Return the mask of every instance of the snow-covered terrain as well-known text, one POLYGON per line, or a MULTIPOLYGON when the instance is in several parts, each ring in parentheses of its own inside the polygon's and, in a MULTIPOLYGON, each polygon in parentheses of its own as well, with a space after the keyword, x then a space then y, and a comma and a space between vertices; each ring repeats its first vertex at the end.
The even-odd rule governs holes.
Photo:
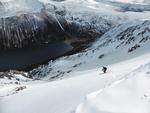
MULTIPOLYGON (((78 31, 85 29, 95 33, 102 33, 92 45, 83 51, 74 55, 66 56, 57 59, 49 62, 48 65, 43 65, 33 70, 29 74, 11 73, 13 72, 1 73, 0 82, 0 113, 150 113, 150 45, 150 16, 149 1, 143 0, 36 0, 23 0, 24 2, 20 0, 6 0, 0 0, 3 5, 5 1, 8 6, 7 9, 11 6, 11 7, 15 8, 14 13, 7 13, 8 9, 6 12, 2 14, 2 18, 14 15, 28 13, 38 13, 42 10, 49 14, 63 16, 69 25, 76 23, 75 24, 82 26, 78 31), (104 75, 101 70, 102 66, 108 67, 108 71, 104 75), (13 1, 16 5, 12 6, 13 1), (25 7, 18 8, 21 5, 25 7), (34 4, 31 8, 31 3, 34 4)), ((64 28, 58 20, 57 22, 62 29, 65 30, 64 28)))
POLYGON ((8 96, 16 93, 20 91, 21 90, 25 89, 27 87, 21 84, 23 83, 27 83, 31 81, 32 81, 31 77, 29 77, 27 73, 23 72, 15 71, 12 70, 8 72, 0 72, 0 98, 5 97, 3 96, 8 96))
POLYGON ((149 107, 147 107, 148 99, 150 94, 149 89, 149 68, 150 58, 149 60, 150 54, 148 53, 141 56, 125 61, 108 66, 108 71, 106 74, 102 74, 100 68, 97 68, 85 71, 80 71, 73 73, 74 77, 56 81, 52 82, 40 83, 26 85, 26 89, 14 95, 12 95, 2 98, 0 102, 1 113, 20 113, 20 112, 24 113, 28 112, 29 113, 42 113, 40 112, 49 113, 75 113, 73 112, 81 113, 85 111, 85 113, 106 113, 105 111, 112 112, 109 110, 116 111, 120 111, 114 113, 121 113, 121 111, 128 108, 128 111, 123 113, 133 113, 137 110, 143 110, 143 113, 148 113, 149 107), (94 96, 89 96, 89 101, 84 97, 90 93, 101 89, 103 90, 101 94, 100 91, 93 94, 94 96), (131 102, 131 106, 126 104, 130 103, 130 101, 124 98, 130 97, 131 102), (81 105, 77 108, 77 107, 81 102, 85 102, 81 105), (137 106, 133 106, 133 103, 136 103, 137 106), (125 79, 129 79, 126 83, 125 79), (123 95, 122 92, 127 92, 123 95), (117 99, 116 101, 111 99, 117 99), (116 107, 120 105, 122 107, 116 107), (107 91, 110 92, 108 95, 107 91), (96 95, 97 93, 98 97, 96 95), (146 95, 146 97, 143 96, 146 95), (100 100, 100 102, 97 101, 100 100), (111 89, 112 86, 112 91, 111 89), (138 105, 138 109, 137 108, 138 105))
POLYGON ((129 59, 136 56, 141 55, 144 53, 149 52, 150 36, 149 37, 150 29, 150 21, 136 21, 132 22, 121 24, 115 27, 106 33, 99 39, 89 48, 84 51, 84 52, 70 56, 64 57, 59 59, 55 61, 49 62, 50 63, 46 66, 42 66, 37 69, 34 70, 30 73, 36 78, 41 78, 45 77, 45 79, 56 79, 64 77, 71 75, 72 72, 83 70, 91 69, 103 66, 104 65, 109 65, 124 60, 129 59))
POLYGON ((115 1, 127 3, 150 3, 150 1, 148 0, 113 0, 111 1, 115 1))
MULTIPOLYGON (((40 112, 49 113, 75 113, 104 113, 114 111, 112 112, 121 113, 123 109, 124 113, 137 113, 143 111, 143 113, 149 113, 149 76, 149 69, 150 57, 149 40, 147 40, 142 44, 138 42, 143 38, 142 36, 131 42, 131 44, 122 43, 121 46, 118 37, 114 38, 114 43, 109 44, 106 40, 103 42, 104 38, 100 39, 102 41, 98 41, 90 48, 85 52, 81 54, 81 58, 79 54, 68 57, 61 58, 55 61, 55 66, 54 70, 59 73, 57 70, 62 69, 62 71, 70 67, 74 71, 63 74, 64 77, 70 76, 72 77, 68 78, 51 82, 35 82, 21 83, 21 87, 23 87, 23 90, 19 90, 17 94, 15 88, 19 86, 9 85, 7 90, 7 87, 3 87, 0 91, 2 96, 0 101, 1 113, 18 113, 22 112, 35 113, 42 113, 40 112), (105 74, 102 73, 100 68, 105 62, 108 66, 108 72, 105 74), (141 45, 137 49, 133 49, 133 51, 129 52, 128 51, 134 44, 139 44, 141 45), (82 61, 87 63, 79 65, 73 67, 69 65, 72 65, 82 61), (104 49, 107 55, 101 56, 101 49, 104 49), (129 105, 127 104, 131 102, 125 98, 129 97, 132 103, 129 105), (138 107, 138 110, 134 105, 135 102, 138 107), (107 42, 105 46, 102 44, 105 42, 107 42), (99 89, 100 91, 92 94, 99 89), (96 58, 100 55, 100 58, 96 58), (120 108, 116 107, 120 105, 120 108), (119 49, 117 48, 120 44, 119 49), (82 54, 84 56, 82 59, 82 54), (122 92, 127 92, 123 94, 122 92), (86 99, 86 95, 88 95, 86 99), (108 94, 106 93, 111 92, 108 94), (81 104, 79 103, 84 102, 81 104), (135 92, 132 91, 135 90, 135 92)), ((46 79, 50 79, 53 74, 52 72, 47 74, 46 79)), ((128 38, 124 35, 124 39, 120 41, 126 42, 128 38)), ((148 21, 145 21, 137 24, 136 27, 142 24, 148 21)), ((134 35, 139 33, 134 29, 135 33, 134 35)), ((134 25, 129 24, 127 28, 134 25)), ((49 67, 45 67, 42 69, 49 69, 49 67)), ((143 36, 148 36, 145 33, 143 36)), ((56 78, 57 80, 60 76, 57 77, 56 78)), ((144 24, 144 28, 146 27, 144 24)), ((117 27, 113 29, 117 29, 117 27)), ((127 29, 123 27, 125 30, 127 29)), ((143 30, 138 32, 144 31, 143 30)))
POLYGON ((150 103, 150 64, 146 64, 137 69, 129 74, 123 79, 114 83, 110 86, 88 95, 82 104, 79 105, 76 111, 76 113, 149 113, 150 111, 150 107, 149 109, 150 103))
MULTIPOLYGON (((135 47, 132 46, 146 45, 141 43, 144 43, 142 42, 138 45, 138 41, 143 40, 141 39, 148 41, 149 39, 149 28, 150 26, 149 21, 145 21, 150 19, 150 14, 149 10, 150 6, 149 4, 144 5, 141 3, 137 4, 133 3, 133 4, 114 1, 113 2, 108 0, 66 0, 64 1, 60 2, 48 1, 43 3, 48 4, 45 6, 46 10, 51 11, 51 7, 55 13, 57 13, 64 12, 64 16, 66 19, 69 25, 78 25, 81 27, 75 27, 78 31, 74 33, 79 34, 81 30, 82 31, 80 37, 84 34, 84 30, 91 37, 95 35, 96 34, 100 34, 97 36, 104 34, 98 42, 97 46, 102 44, 104 42, 109 44, 109 47, 103 49, 98 47, 90 48, 92 50, 85 50, 89 52, 81 53, 77 54, 73 56, 61 58, 60 60, 54 61, 50 61, 48 66, 42 66, 32 71, 31 74, 38 78, 46 76, 48 78, 52 77, 54 79, 67 74, 73 71, 74 70, 82 70, 81 68, 87 69, 88 68, 83 65, 86 63, 94 63, 90 65, 95 65, 94 67, 92 66, 88 66, 89 69, 94 68, 98 66, 110 64, 114 62, 119 61, 120 57, 118 53, 113 53, 119 56, 117 57, 115 61, 110 59, 109 59, 107 63, 104 59, 97 61, 98 56, 99 57, 105 55, 109 54, 108 51, 112 52, 109 48, 112 46, 118 51, 121 49, 120 45, 126 44, 124 43, 129 43, 130 47, 128 45, 125 51, 129 51, 127 49, 131 49, 135 47), (119 41, 120 42, 114 43, 113 43, 113 42, 117 37, 119 41), (130 44, 130 40, 132 41, 137 40, 137 42, 135 42, 130 44), (122 40, 123 36, 126 40, 126 42, 122 40), (108 42, 112 40, 113 45, 108 42), (51 6, 55 5, 56 9, 51 6), (87 62, 89 58, 92 59, 88 62, 87 62), (50 77, 46 75, 50 73, 50 77), (95 59, 96 63, 92 61, 95 59), (110 37, 112 39, 106 39, 110 37), (78 65, 82 65, 80 66, 78 68, 78 65), (114 44, 116 46, 114 47, 113 44, 114 44), (119 49, 116 47, 117 45, 119 49), (108 49, 110 50, 104 50, 108 49), (74 4, 73 6, 71 5, 74 4), (71 68, 74 67, 76 68, 71 68)), ((74 28, 72 30, 70 26, 71 31, 74 31, 74 28)), ((122 53, 126 55, 126 52, 122 53)), ((128 57, 123 57, 126 58, 128 57)))

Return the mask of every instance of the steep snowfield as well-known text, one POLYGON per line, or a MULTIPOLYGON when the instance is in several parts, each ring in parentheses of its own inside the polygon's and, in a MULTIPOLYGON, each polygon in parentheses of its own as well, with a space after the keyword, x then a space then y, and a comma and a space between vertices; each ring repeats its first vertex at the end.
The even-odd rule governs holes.
MULTIPOLYGON (((81 102, 85 100, 84 97, 90 93, 102 89, 104 93, 98 93, 98 97, 94 95, 92 99, 95 103, 91 103, 91 100, 87 101, 88 105, 82 107, 82 106, 78 108, 77 113, 82 113, 82 111, 86 113, 97 113, 95 109, 105 110, 111 112, 110 110, 115 111, 120 111, 127 108, 129 105, 125 107, 130 101, 124 99, 125 94, 129 94, 125 98, 130 97, 131 103, 131 107, 128 111, 124 111, 124 113, 136 113, 133 111, 143 109, 143 113, 148 113, 149 107, 146 106, 144 98, 144 93, 146 96, 150 96, 149 85, 149 65, 145 65, 150 62, 150 53, 125 61, 108 66, 108 73, 104 74, 103 75, 99 68, 91 69, 91 70, 75 72, 73 73, 75 77, 70 78, 56 81, 47 83, 39 83, 26 85, 26 89, 16 94, 3 97, 0 101, 0 107, 1 113, 42 113, 74 113, 76 108, 81 102), (121 85, 110 85, 118 81, 121 85), (131 77, 131 82, 130 79, 125 82, 119 82, 131 77), (137 106, 132 106, 135 102, 137 106), (120 108, 116 107, 119 103, 120 108), (91 104, 94 105, 93 108, 91 108, 91 104), (122 95, 122 91, 127 93, 123 94, 122 95), (117 99, 116 101, 112 99, 117 99), (133 78, 132 80, 132 76, 134 76, 133 78), (119 88, 123 88, 122 90, 119 88), (90 111, 91 109, 94 111, 90 111), (112 91, 111 88, 109 88, 112 87, 112 91), (117 97, 115 97, 118 96, 118 100, 117 97)), ((107 113, 105 112, 99 112, 102 113, 107 113)), ((116 112, 119 113, 121 112, 116 112)))
MULTIPOLYGON (((64 0, 60 1, 54 0, 23 0, 24 2, 20 0, 16 0, 17 2, 13 0, 1 0, 0 8, 6 7, 0 11, 1 18, 26 13, 35 13, 40 12, 43 8, 47 13, 58 14, 66 18, 68 24, 75 23, 81 25, 83 29, 87 29, 97 32, 106 33, 101 37, 87 49, 80 53, 73 55, 60 58, 54 61, 50 61, 48 65, 43 65, 29 73, 34 76, 35 81, 19 75, 13 77, 8 81, 9 77, 0 78, 0 113, 123 113, 150 113, 150 83, 149 73, 150 65, 150 15, 148 2, 131 0, 127 1, 115 0, 105 1, 107 0, 64 0), (102 66, 108 66, 108 71, 105 75, 101 71, 102 66), (39 78, 48 81, 35 80, 39 78), (14 12, 8 12, 14 8, 14 12), (56 80, 58 81, 51 81, 56 80)), ((58 24, 63 28, 58 20, 58 24)))
POLYGON ((87 96, 83 103, 79 105, 79 106, 76 111, 76 113, 150 113, 150 107, 149 109, 150 103, 150 64, 148 64, 143 66, 142 66, 131 73, 126 77, 123 79, 112 84, 111 86, 100 90, 87 96))
POLYGON ((30 73, 36 78, 43 78, 44 76, 44 79, 54 80, 59 78, 66 77, 70 76, 72 73, 77 71, 84 70, 92 69, 100 67, 104 65, 108 65, 125 60, 141 55, 145 53, 149 52, 150 36, 149 38, 150 28, 150 21, 133 21, 135 22, 124 23, 126 24, 121 24, 112 29, 106 33, 99 39, 89 48, 84 51, 85 52, 79 53, 74 55, 61 58, 51 62, 46 66, 42 66, 37 69, 34 70, 30 73))
MULTIPOLYGON (((150 60, 150 48, 149 29, 150 21, 136 21, 131 23, 120 24, 111 30, 98 40, 89 48, 83 52, 72 56, 64 57, 52 62, 47 66, 40 67, 37 71, 35 78, 41 77, 47 80, 56 80, 58 81, 48 82, 34 81, 25 83, 21 82, 20 85, 9 85, 6 87, 2 87, 0 91, 0 109, 2 113, 41 113, 41 112, 48 113, 75 113, 73 112, 81 113, 85 111, 85 113, 97 113, 97 109, 103 112, 101 113, 106 113, 105 110, 109 112, 114 111, 122 112, 122 109, 126 113, 137 112, 135 106, 132 106, 135 102, 138 107, 138 111, 143 110, 143 113, 149 113, 149 108, 144 100, 139 100, 138 95, 138 91, 143 91, 147 92, 146 96, 149 95, 149 88, 142 90, 144 86, 145 84, 142 85, 143 87, 139 87, 141 83, 146 83, 150 80, 144 77, 144 78, 135 75, 145 75, 142 73, 148 73, 149 66, 150 60), (130 92, 130 86, 127 90, 131 99, 131 105, 131 109, 126 111, 125 109, 130 106, 125 104, 130 102, 121 98, 126 95, 121 95, 120 90, 114 88, 119 86, 111 84, 117 84, 121 83, 124 84, 118 87, 125 88, 123 87, 131 85, 126 82, 121 82, 131 77, 132 79, 132 75, 137 81, 137 85, 133 81, 134 86, 132 87, 138 90, 134 93, 130 92), (106 97, 106 103, 102 104, 96 104, 100 103, 94 95, 90 102, 84 97, 87 95, 98 90, 103 90, 105 96, 105 87, 107 92, 107 87, 111 90, 109 100, 107 100, 107 94, 106 97), (101 71, 101 66, 106 64, 108 68, 108 72, 104 75, 101 71), (117 96, 121 97, 115 101, 117 101, 114 105, 110 104, 114 102, 113 97, 115 91, 118 91, 117 96), (68 76, 71 77, 62 80, 58 80, 68 76), (120 103, 121 109, 116 106, 120 103), (106 109, 103 109, 101 105, 106 106, 106 109), (139 78, 143 78, 141 82, 139 82, 139 78), (107 104, 111 106, 107 109, 107 105, 107 104), (82 101, 84 104, 79 105, 82 101), (89 105, 85 106, 86 102, 89 105), (91 101, 95 102, 94 105, 91 101), (135 98, 132 99, 133 95, 135 98), (93 106, 94 108, 90 107, 93 106)), ((98 93, 100 99, 103 98, 99 92, 98 93)), ((140 96, 145 94, 144 92, 139 95, 140 96)))

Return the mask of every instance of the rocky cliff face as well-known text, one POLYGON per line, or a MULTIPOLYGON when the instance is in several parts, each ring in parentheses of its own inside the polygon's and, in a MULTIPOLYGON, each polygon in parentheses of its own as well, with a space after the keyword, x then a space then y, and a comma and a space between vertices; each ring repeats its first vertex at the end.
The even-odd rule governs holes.
MULTIPOLYGON (((0 19, 0 49, 15 48, 33 47, 37 47, 36 46, 48 43, 55 41, 59 41, 64 40, 64 36, 65 34, 63 30, 61 29, 56 21, 52 16, 44 14, 21 14, 23 15, 10 17, 0 19)), ((62 23, 65 21, 61 22, 62 23)))
POLYGON ((65 38, 76 38, 86 40, 93 40, 97 37, 100 36, 113 26, 114 23, 109 20, 106 19, 101 16, 97 16, 93 15, 89 18, 89 17, 88 13, 84 18, 80 16, 75 16, 74 13, 70 13, 70 12, 64 5, 58 6, 51 3, 46 3, 38 1, 33 0, 31 1, 24 1, 16 0, 18 1, 9 0, 11 1, 1 2, 0 9, 1 7, 0 15, 1 13, 0 20, 0 49, 24 48, 29 47, 34 47, 45 44, 58 41, 65 41, 65 38), (31 3, 34 4, 32 8, 31 3), (19 5, 22 3, 24 5, 19 5))

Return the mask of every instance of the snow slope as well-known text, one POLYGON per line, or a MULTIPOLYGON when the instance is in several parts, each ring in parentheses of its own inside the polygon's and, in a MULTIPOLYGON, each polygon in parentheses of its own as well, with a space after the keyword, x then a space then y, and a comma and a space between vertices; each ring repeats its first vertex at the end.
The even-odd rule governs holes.
POLYGON ((102 89, 87 96, 83 103, 79 105, 79 106, 76 111, 76 113, 150 113, 150 107, 149 109, 150 103, 150 64, 148 64, 143 66, 142 66, 131 73, 126 77, 123 79, 114 83, 109 87, 102 89))
POLYGON ((108 65, 125 60, 141 55, 145 53, 149 52, 150 36, 149 38, 150 28, 150 21, 136 21, 132 22, 132 21, 127 23, 121 24, 117 26, 110 30, 106 33, 99 39, 89 48, 84 51, 85 52, 79 53, 74 55, 61 58, 54 61, 49 62, 49 64, 45 66, 41 66, 38 68, 33 70, 31 73, 35 78, 42 78, 46 79, 53 80, 70 76, 72 73, 77 71, 84 70, 92 69, 100 67, 104 65, 108 65))
POLYGON ((0 98, 5 97, 3 96, 8 96, 19 92, 19 91, 24 89, 27 87, 22 84, 25 84, 32 81, 32 80, 28 75, 28 74, 24 72, 14 71, 12 70, 8 72, 0 72, 0 98))
MULTIPOLYGON (((106 88, 110 89, 111 94, 115 93, 116 94, 113 89, 116 88, 115 91, 118 91, 118 97, 122 97, 126 95, 119 95, 122 94, 119 89, 125 86, 129 86, 130 87, 126 87, 130 97, 136 96, 139 94, 138 91, 141 92, 139 96, 143 96, 142 94, 150 95, 149 94, 149 86, 145 86, 145 88, 144 89, 144 85, 150 85, 147 83, 149 80, 148 74, 144 75, 144 79, 142 76, 141 78, 141 72, 143 76, 143 74, 148 72, 147 63, 149 68, 150 58, 150 52, 139 57, 138 57, 125 61, 111 65, 108 66, 108 73, 104 74, 102 74, 99 68, 97 68, 85 71, 74 72, 74 77, 56 81, 52 82, 43 83, 39 83, 26 85, 26 89, 25 89, 14 95, 7 96, 2 98, 0 101, 0 107, 1 113, 56 113, 74 113, 74 112, 76 108, 81 102, 85 100, 84 97, 90 93, 102 89, 106 87, 106 88), (137 80, 137 83, 132 86, 132 84, 136 82, 134 81, 130 86, 130 82, 123 82, 121 86, 115 85, 111 86, 109 86, 115 82, 120 81, 118 82, 122 81, 128 77, 128 78, 134 76, 135 80, 137 80), (132 87, 139 90, 136 91, 138 94, 133 93, 133 96, 131 92, 132 87), (138 73, 139 75, 142 80, 140 83, 139 78, 138 73), (142 66, 144 68, 138 68, 142 66), (111 91, 111 88, 108 87, 112 87, 111 91), (118 86, 119 88, 116 87, 118 86)), ((101 92, 98 96, 100 100, 104 94, 104 98, 103 100, 105 105, 107 109, 106 110, 110 110, 106 105, 108 104, 111 108, 111 103, 110 104, 106 103, 108 102, 113 102, 112 98, 111 98, 113 95, 105 95, 107 90, 104 89, 104 93, 103 92, 101 97, 101 92), (106 98, 108 97, 111 99, 107 100, 106 98)), ((91 103, 87 102, 89 106, 79 107, 77 111, 77 113, 82 113, 82 109, 88 109, 88 107, 92 108, 90 107, 91 103)), ((122 100, 117 100, 117 101, 112 107, 115 109, 110 109, 115 110, 119 111, 121 109, 114 106, 116 105, 117 106, 120 101, 124 101, 124 99, 120 98, 122 100)), ((143 106, 143 105, 140 100, 135 101, 138 106, 139 110, 141 110, 143 106)), ((103 108, 101 108, 103 104, 93 104, 97 107, 93 109, 100 109, 104 110, 103 108)), ((143 111, 145 110, 146 111, 142 113, 148 113, 149 107, 145 106, 144 106, 143 111)), ((136 106, 130 106, 133 108, 128 110, 131 112, 123 112, 126 113, 132 113, 132 109, 137 109, 136 106)), ((94 112, 90 111, 86 113, 98 113, 94 111, 92 111, 94 112)), ((122 105, 125 110, 124 104, 123 102, 122 105)), ((138 97, 134 97, 133 99, 135 99, 138 97)), ((132 98, 131 98, 131 102, 132 102, 132 98)), ((105 113, 107 112, 103 112, 101 113, 105 113)), ((92 97, 96 98, 95 96, 92 97)), ((95 99, 92 100, 95 101, 95 99)), ((131 81, 132 83, 132 78, 131 81)), ((114 83, 117 84, 119 83, 114 83)), ((145 105, 145 101, 144 104, 145 105)))
MULTIPOLYGON (((110 113, 115 112, 120 113, 150 113, 149 104, 149 97, 150 93, 149 89, 150 45, 150 21, 149 4, 144 5, 144 10, 143 7, 143 1, 136 4, 131 1, 132 4, 111 1, 99 0, 67 0, 58 2, 54 0, 40 0, 38 3, 40 7, 34 12, 34 8, 30 7, 32 2, 28 0, 28 4, 24 5, 28 9, 19 9, 17 4, 15 11, 17 12, 8 14, 3 12, 2 17, 12 16, 13 15, 19 14, 31 12, 33 13, 40 11, 44 3, 44 8, 50 13, 58 13, 62 11, 68 23, 72 23, 74 22, 83 25, 84 28, 92 24, 95 31, 105 31, 106 33, 96 41, 93 45, 82 52, 74 55, 60 58, 54 61, 50 61, 47 66, 41 66, 29 73, 34 76, 35 80, 39 78, 45 80, 58 80, 53 82, 47 81, 32 81, 24 82, 25 78, 17 84, 6 84, 12 82, 16 82, 16 76, 12 81, 5 78, 0 80, 0 113, 110 113), (108 67, 108 71, 105 75, 101 71, 101 66, 104 65, 108 67), (107 22, 112 23, 114 28, 110 28, 107 22), (129 10, 121 10, 123 6, 125 9, 129 6, 129 10), (130 100, 125 99, 127 94, 130 99, 130 100)), ((8 5, 13 6, 11 0, 7 0, 9 1, 8 5)))

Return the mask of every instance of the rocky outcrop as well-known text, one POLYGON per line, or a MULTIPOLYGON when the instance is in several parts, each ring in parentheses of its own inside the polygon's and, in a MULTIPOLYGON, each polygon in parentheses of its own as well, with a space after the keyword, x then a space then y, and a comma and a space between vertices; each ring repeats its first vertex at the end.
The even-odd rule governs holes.
MULTIPOLYGON (((24 48, 29 47, 34 47, 45 44, 58 41, 65 41, 66 36, 67 38, 68 39, 77 38, 80 40, 88 41, 92 39, 93 40, 97 37, 103 35, 106 31, 112 27, 113 23, 113 22, 110 21, 98 16, 97 17, 93 16, 92 15, 89 19, 85 19, 82 17, 76 17, 72 14, 63 6, 58 7, 49 3, 45 4, 43 4, 40 2, 35 2, 41 9, 39 7, 38 11, 33 11, 34 7, 36 8, 36 4, 32 9, 29 5, 29 9, 28 9, 24 12, 22 12, 23 8, 14 11, 15 15, 11 14, 7 16, 3 14, 0 17, 0 49, 24 48), (32 10, 31 13, 28 11, 32 10)), ((1 8, 3 9, 5 8, 7 14, 8 12, 9 14, 8 9, 4 7, 6 3, 1 3, 1 8)), ((9 7, 10 6, 11 6, 12 1, 7 3, 9 7)), ((29 1, 27 2, 23 2, 26 6, 29 1)), ((5 11, 2 10, 0 13, 5 13, 5 11)), ((16 2, 20 2, 19 0, 16 2)))
MULTIPOLYGON (((15 48, 34 47, 38 45, 40 45, 48 43, 55 41, 59 41, 64 40, 64 36, 65 34, 63 30, 61 29, 56 20, 52 15, 41 14, 37 13, 38 14, 23 14, 19 16, 15 16, 11 17, 3 18, 0 19, 0 49, 15 48)), ((65 21, 61 22, 62 23, 65 21)))
POLYGON ((142 45, 149 41, 150 41, 150 35, 149 37, 150 31, 150 21, 148 20, 144 21, 138 21, 121 24, 117 26, 113 29, 112 29, 103 36, 104 37, 106 38, 104 42, 100 45, 98 46, 101 47, 108 46, 110 44, 116 42, 118 42, 118 44, 113 47, 118 48, 128 45, 133 44, 138 45, 142 45))

